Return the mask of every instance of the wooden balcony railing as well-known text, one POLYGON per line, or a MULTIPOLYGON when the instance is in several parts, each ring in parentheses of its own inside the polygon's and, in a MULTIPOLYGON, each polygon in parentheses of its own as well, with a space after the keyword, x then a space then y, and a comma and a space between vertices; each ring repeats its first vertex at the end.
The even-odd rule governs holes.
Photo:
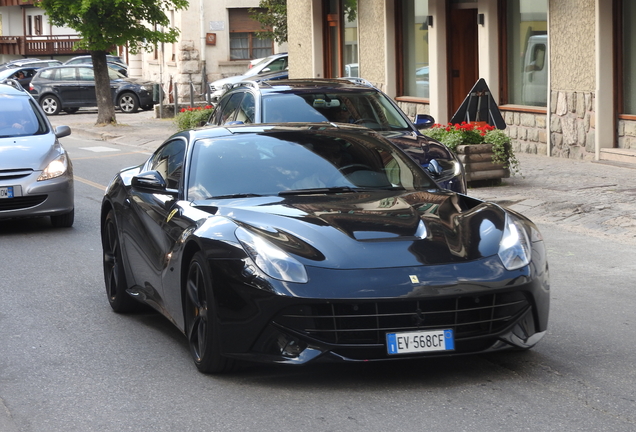
POLYGON ((79 55, 89 53, 85 50, 74 50, 75 43, 81 40, 77 35, 58 35, 56 36, 0 36, 0 54, 11 55, 18 55, 32 57, 40 56, 63 55, 79 55))
POLYGON ((0 0, 0 7, 5 6, 19 6, 34 5, 34 0, 0 0))

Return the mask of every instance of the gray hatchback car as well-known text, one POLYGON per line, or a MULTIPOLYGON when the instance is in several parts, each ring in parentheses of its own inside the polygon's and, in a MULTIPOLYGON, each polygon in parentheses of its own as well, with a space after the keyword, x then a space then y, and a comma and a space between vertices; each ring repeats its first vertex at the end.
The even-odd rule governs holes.
POLYGON ((0 81, 0 220, 29 217, 49 217, 54 227, 72 227, 74 220, 74 188, 72 164, 70 158, 58 139, 71 134, 69 126, 52 127, 43 111, 30 94, 14 80, 0 81))

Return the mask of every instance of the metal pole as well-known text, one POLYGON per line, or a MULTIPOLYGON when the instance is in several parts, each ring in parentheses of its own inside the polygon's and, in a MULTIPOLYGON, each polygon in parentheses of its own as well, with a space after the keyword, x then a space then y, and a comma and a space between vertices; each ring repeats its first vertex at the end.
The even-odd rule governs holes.
POLYGON ((190 106, 193 107, 194 107, 194 86, 192 81, 190 77, 189 86, 190 84, 190 106))
POLYGON ((179 104, 178 103, 178 86, 176 82, 175 81, 173 90, 174 92, 174 116, 176 116, 177 115, 179 111, 178 108, 179 104))

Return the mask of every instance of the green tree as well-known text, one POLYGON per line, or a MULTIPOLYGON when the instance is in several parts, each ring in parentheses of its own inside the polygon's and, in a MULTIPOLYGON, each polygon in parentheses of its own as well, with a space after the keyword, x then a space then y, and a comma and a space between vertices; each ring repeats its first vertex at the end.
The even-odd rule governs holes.
POLYGON ((252 8, 249 14, 251 18, 259 22, 264 31, 257 34, 257 38, 266 39, 270 38, 279 43, 286 42, 288 37, 287 22, 287 0, 260 0, 258 7, 265 10, 261 11, 252 8))
POLYGON ((150 51, 159 43, 175 43, 179 33, 178 29, 168 27, 170 22, 164 11, 171 9, 176 10, 188 8, 188 0, 41 0, 39 4, 54 25, 70 27, 78 32, 82 39, 78 46, 90 52, 94 69, 98 110, 97 124, 116 124, 115 108, 111 93, 106 56, 114 47, 128 45, 129 52, 134 54, 142 50, 150 51))

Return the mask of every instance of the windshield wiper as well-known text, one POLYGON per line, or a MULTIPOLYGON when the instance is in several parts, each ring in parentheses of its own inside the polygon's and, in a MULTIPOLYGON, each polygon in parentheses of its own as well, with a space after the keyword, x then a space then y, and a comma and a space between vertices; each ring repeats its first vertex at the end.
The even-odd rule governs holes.
POLYGON ((262 195, 250 193, 235 193, 237 194, 220 195, 207 197, 206 199, 216 199, 235 198, 244 198, 257 197, 261 197, 262 195))

